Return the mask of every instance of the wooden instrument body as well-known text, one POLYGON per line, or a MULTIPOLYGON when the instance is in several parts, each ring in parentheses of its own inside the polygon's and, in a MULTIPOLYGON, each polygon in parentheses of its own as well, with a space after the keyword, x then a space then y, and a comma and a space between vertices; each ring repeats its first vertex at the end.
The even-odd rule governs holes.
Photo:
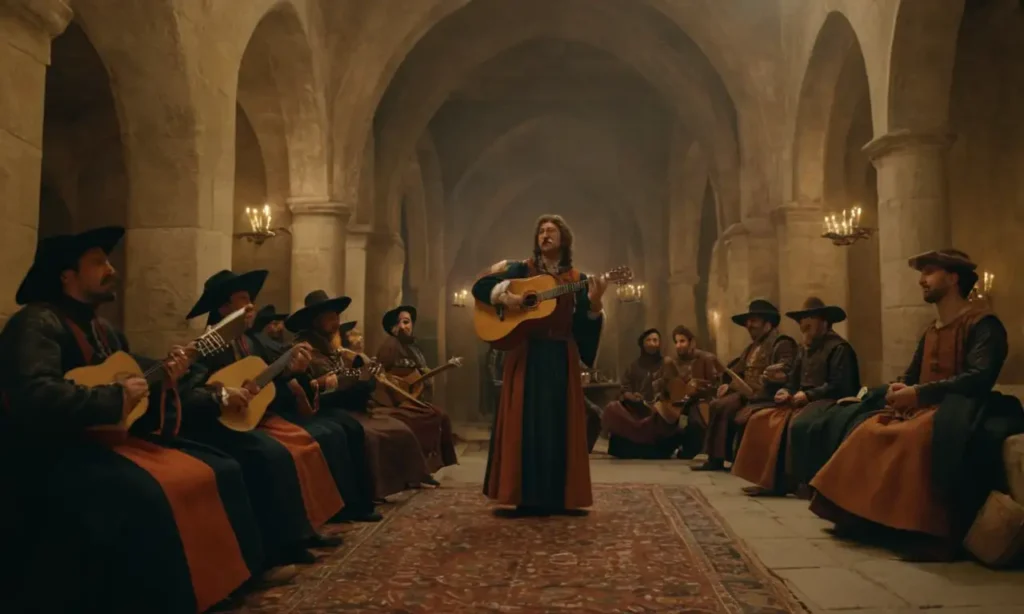
MULTIPOLYGON (((258 426, 276 395, 276 389, 273 382, 269 382, 249 401, 247 409, 239 414, 223 413, 219 418, 220 423, 230 429, 241 432, 251 431, 258 426)), ((248 356, 219 370, 209 377, 208 382, 221 384, 226 387, 241 388, 245 382, 250 381, 254 382, 269 367, 259 356, 248 356)))
MULTIPOLYGON (((132 376, 143 377, 143 371, 135 359, 126 352, 118 351, 107 357, 101 364, 85 366, 70 370, 65 374, 65 378, 88 388, 119 383, 132 376)), ((118 428, 128 429, 140 418, 145 414, 148 409, 149 398, 144 396, 122 421, 118 428)))
MULTIPOLYGON (((542 300, 532 307, 512 309, 502 307, 500 313, 497 307, 477 300, 474 312, 474 327, 481 340, 492 343, 500 341, 511 336, 521 324, 534 320, 541 320, 548 317, 554 312, 557 305, 557 299, 542 300)), ((509 280, 508 292, 526 297, 532 296, 555 288, 559 283, 555 277, 548 275, 539 275, 534 277, 509 280)))

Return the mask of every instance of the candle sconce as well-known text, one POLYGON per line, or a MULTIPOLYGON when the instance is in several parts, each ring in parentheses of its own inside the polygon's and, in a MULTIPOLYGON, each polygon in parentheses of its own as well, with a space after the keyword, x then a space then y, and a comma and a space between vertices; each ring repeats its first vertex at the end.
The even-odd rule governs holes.
POLYGON ((458 308, 464 308, 468 305, 470 297, 470 292, 466 288, 453 293, 452 302, 452 306, 458 308))
POLYGON ((987 302, 990 306, 992 303, 992 298, 991 294, 994 284, 994 275, 984 270, 967 298, 971 301, 982 301, 987 302))
POLYGON ((618 285, 615 290, 618 301, 624 303, 638 302, 643 300, 645 285, 641 284, 628 283, 626 284, 618 285))
POLYGON ((834 214, 825 216, 822 237, 831 240, 834 246, 849 246, 860 240, 869 238, 876 230, 860 226, 862 213, 861 207, 857 206, 849 210, 842 210, 841 219, 834 214))
POLYGON ((234 234, 236 238, 244 238, 258 247, 262 245, 265 241, 276 236, 281 232, 290 234, 287 228, 280 227, 275 229, 271 229, 273 219, 269 204, 264 204, 263 208, 251 207, 246 207, 246 215, 249 221, 251 230, 248 232, 234 234))

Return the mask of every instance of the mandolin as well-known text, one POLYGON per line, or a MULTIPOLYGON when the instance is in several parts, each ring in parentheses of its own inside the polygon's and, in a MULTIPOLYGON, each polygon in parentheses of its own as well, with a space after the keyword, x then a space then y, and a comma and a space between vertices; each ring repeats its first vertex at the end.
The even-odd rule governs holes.
MULTIPOLYGON (((502 305, 493 305, 477 300, 474 311, 474 327, 480 339, 489 343, 501 342, 512 337, 509 341, 515 341, 513 333, 523 324, 549 317, 555 311, 557 297, 589 288, 590 278, 576 282, 558 285, 556 278, 550 275, 540 275, 534 277, 510 280, 508 292, 523 296, 522 307, 512 308, 502 305)), ((633 279, 632 270, 625 266, 615 268, 601 276, 607 282, 619 285, 627 283, 633 279)))
MULTIPOLYGON (((160 361, 143 371, 136 360, 126 352, 118 351, 107 357, 101 364, 80 367, 66 372, 65 378, 77 384, 89 387, 116 384, 130 377, 143 377, 151 386, 159 382, 164 376, 164 361, 160 361)), ((208 356, 220 351, 237 338, 246 330, 246 314, 252 307, 247 307, 234 312, 182 348, 191 364, 197 357, 208 356)), ((144 397, 124 418, 120 424, 109 427, 94 427, 95 430, 128 429, 145 414, 148 408, 148 397, 144 397)))

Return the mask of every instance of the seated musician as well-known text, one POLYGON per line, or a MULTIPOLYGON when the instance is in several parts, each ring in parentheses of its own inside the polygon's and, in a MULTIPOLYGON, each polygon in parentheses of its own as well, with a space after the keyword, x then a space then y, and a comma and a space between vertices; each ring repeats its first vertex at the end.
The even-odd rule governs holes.
POLYGON ((698 471, 724 471, 724 463, 733 459, 735 446, 747 421, 754 412, 774 405, 773 395, 786 381, 797 353, 797 344, 793 339, 779 332, 780 314, 777 308, 767 300, 755 299, 750 304, 747 313, 734 315, 731 321, 747 329, 752 342, 730 366, 743 381, 738 383, 724 384, 719 387, 716 398, 709 406, 709 419, 704 448, 708 458, 703 464, 691 468, 698 471), (734 388, 745 388, 746 394, 734 388))
POLYGON ((743 489, 750 496, 782 496, 795 491, 798 485, 793 478, 788 434, 791 421, 803 411, 827 411, 840 399, 856 395, 860 387, 857 359, 852 346, 832 329, 833 325, 846 319, 846 312, 838 306, 828 306, 818 297, 806 299, 802 310, 786 313, 800 325, 803 342, 786 386, 774 394, 775 406, 755 413, 748 422, 731 472, 755 485, 743 489))
POLYGON ((706 435, 710 400, 721 377, 716 357, 712 354, 698 349, 693 332, 683 325, 678 325, 672 333, 675 356, 666 356, 654 382, 654 390, 662 403, 683 403, 681 410, 687 419, 681 434, 679 458, 691 459, 702 450, 706 435), (672 398, 684 394, 684 400, 672 398))
POLYGON ((649 406, 654 400, 654 382, 662 368, 661 336, 657 329, 651 328, 644 331, 636 340, 641 354, 626 370, 622 378, 622 393, 621 398, 606 405, 601 415, 602 427, 609 435, 608 454, 622 458, 642 458, 657 459, 669 458, 680 444, 678 424, 667 422, 649 406))
POLYGON ((1021 430, 1021 402, 991 391, 1008 354, 1007 333, 1001 321, 983 305, 966 300, 977 280, 976 266, 964 252, 949 249, 925 253, 908 260, 911 267, 919 271, 924 300, 936 307, 937 320, 924 332, 902 382, 889 385, 884 398, 885 410, 872 415, 855 428, 810 483, 815 493, 810 510, 836 524, 836 533, 855 537, 867 532, 890 530, 888 543, 901 549, 908 560, 948 560, 959 554, 959 545, 989 491, 1005 474, 999 457, 1003 438, 1021 430))
MULTIPOLYGON (((394 407, 381 408, 383 412, 400 420, 408 425, 418 438, 427 461, 428 470, 433 473, 443 467, 456 464, 457 460, 450 417, 440 408, 432 403, 433 380, 427 379, 418 403, 403 399, 394 407)), ((388 374, 403 378, 415 373, 422 375, 429 371, 425 356, 416 343, 414 333, 417 311, 414 306, 402 305, 383 314, 382 325, 388 336, 377 351, 377 359, 388 374)))
MULTIPOLYGON (((248 409, 248 403, 258 391, 251 382, 238 388, 212 384, 217 390, 183 420, 183 431, 189 437, 223 450, 239 461, 245 476, 248 493, 258 517, 265 550, 273 563, 309 563, 316 559, 306 548, 332 545, 337 539, 325 539, 317 533, 318 529, 342 509, 344 503, 333 473, 320 445, 310 432, 268 411, 254 431, 240 431, 229 428, 218 420, 222 413, 244 414, 248 409)), ((202 294, 188 314, 188 319, 207 314, 207 326, 215 326, 227 315, 251 305, 264 283, 268 271, 260 270, 239 274, 223 269, 206 280, 202 294)), ((199 360, 210 375, 255 352, 256 348, 248 335, 244 335, 216 352, 204 354, 199 360)), ((308 352, 297 351, 292 355, 289 372, 300 372, 308 361, 308 352)), ((328 450, 343 449, 344 445, 333 440, 324 442, 328 450)), ((278 396, 287 396, 289 387, 286 382, 279 382, 278 396)), ((339 438, 340 434, 328 433, 326 439, 339 438)))
POLYGON ((251 338, 258 343, 276 351, 282 351, 286 343, 284 322, 290 314, 286 313, 278 313, 273 305, 264 305, 256 314, 252 325, 248 332, 251 338))
MULTIPOLYGON (((340 324, 340 316, 352 301, 346 296, 330 298, 324 290, 316 290, 305 296, 304 307, 286 319, 285 327, 297 335, 296 339, 312 347, 312 356, 309 371, 318 394, 318 415, 344 425, 354 425, 364 431, 364 462, 367 466, 368 486, 376 500, 431 481, 419 443, 412 431, 403 422, 382 414, 368 412, 369 397, 377 382, 372 373, 373 365, 367 357, 342 350, 343 340, 340 324)), ((355 330, 353 323, 346 332, 350 334, 355 330)))
POLYGON ((116 613, 204 611, 225 598, 264 566, 255 515, 245 494, 240 465, 223 453, 177 437, 183 406, 210 392, 176 383, 188 369, 189 358, 177 347, 162 364, 136 357, 142 368, 154 368, 154 378, 132 376, 118 383, 87 388, 64 378, 69 370, 99 364, 116 351, 130 351, 126 338, 95 312, 100 305, 114 300, 117 276, 107 257, 125 234, 121 227, 101 227, 76 235, 55 236, 40 241, 33 264, 17 292, 17 304, 25 306, 10 318, 0 335, 0 384, 4 402, 0 415, 0 475, 7 486, 0 514, 8 515, 0 525, 4 561, 17 562, 2 575, 12 585, 0 594, 0 612, 93 612, 116 613), (126 431, 123 420, 142 399, 150 401, 147 413, 126 431))

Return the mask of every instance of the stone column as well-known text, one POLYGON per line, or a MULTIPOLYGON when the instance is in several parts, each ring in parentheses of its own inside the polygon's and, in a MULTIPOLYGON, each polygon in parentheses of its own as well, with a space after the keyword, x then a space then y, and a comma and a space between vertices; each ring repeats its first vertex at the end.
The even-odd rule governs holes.
POLYGON ((50 63, 50 41, 64 31, 73 13, 65 0, 4 0, 0 5, 0 124, 0 209, 4 222, 0 227, 0 240, 4 256, 4 271, 0 275, 0 326, 17 308, 14 299, 18 285, 33 260, 38 235, 40 178, 41 172, 44 99, 46 69, 50 63))
POLYGON ((668 308, 665 323, 664 335, 669 338, 674 327, 681 324, 687 326, 697 335, 697 326, 696 299, 694 291, 699 281, 699 277, 693 272, 673 272, 668 281, 668 308))
POLYGON ((293 310, 302 306, 305 296, 312 291, 321 289, 331 296, 341 294, 344 288, 346 271, 346 226, 351 213, 350 208, 341 203, 329 201, 321 198, 295 197, 287 200, 292 217, 291 304, 293 310))
POLYGON ((345 244, 346 253, 344 294, 352 299, 352 303, 344 315, 346 321, 351 320, 356 320, 365 333, 366 326, 365 317, 366 299, 367 257, 368 228, 361 225, 348 228, 345 244))
POLYGON ((366 285, 365 313, 366 325, 364 330, 368 350, 373 353, 384 338, 385 332, 381 326, 381 318, 388 309, 395 307, 400 299, 402 290, 402 273, 404 265, 404 243, 398 233, 376 232, 368 235, 366 246, 366 285))
POLYGON ((778 254, 774 234, 766 219, 752 218, 728 227, 720 236, 721 248, 718 257, 723 259, 728 281, 720 315, 720 337, 717 344, 718 350, 731 357, 739 354, 749 343, 749 337, 745 331, 730 321, 733 314, 745 311, 751 299, 760 297, 777 302, 778 286, 778 254))
MULTIPOLYGON (((778 250, 779 307, 782 313, 799 309, 808 296, 817 296, 827 304, 834 304, 846 308, 848 304, 847 277, 847 249, 835 246, 828 240, 821 237, 823 230, 824 210, 815 204, 807 203, 794 203, 776 208, 771 214, 775 225, 778 250)), ((781 329, 789 335, 799 334, 799 325, 784 316, 781 329)), ((845 322, 836 326, 837 333, 845 335, 845 322)))
POLYGON ((920 289, 917 284, 918 274, 907 265, 908 258, 925 251, 951 247, 951 236, 946 177, 946 154, 953 141, 952 135, 941 132, 927 134, 898 131, 876 138, 863 148, 877 169, 879 244, 881 287, 883 354, 882 377, 890 380, 904 371, 912 356, 922 332, 935 317, 932 307, 923 302, 920 289))

